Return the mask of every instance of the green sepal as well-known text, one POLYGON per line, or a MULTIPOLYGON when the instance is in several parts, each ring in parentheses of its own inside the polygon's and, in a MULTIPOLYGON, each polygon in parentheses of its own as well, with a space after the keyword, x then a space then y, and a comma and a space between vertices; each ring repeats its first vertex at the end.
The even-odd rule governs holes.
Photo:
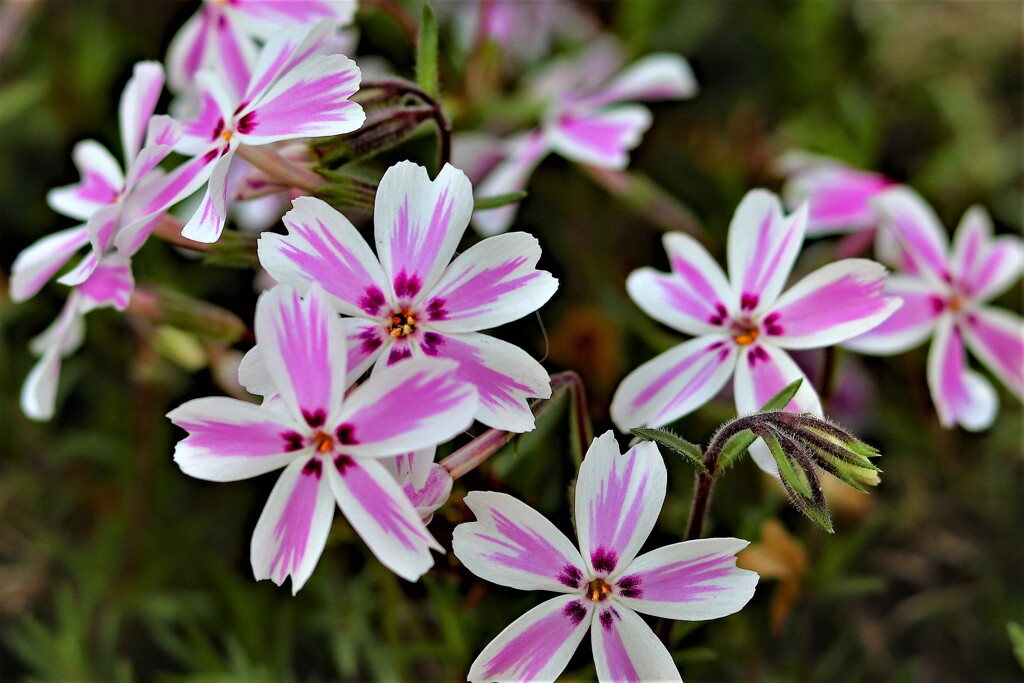
MULTIPOLYGON (((724 470, 733 464, 735 460, 744 454, 749 447, 757 438, 752 432, 745 430, 732 437, 723 448, 719 460, 718 469, 724 470)), ((794 397, 802 384, 803 378, 796 380, 785 387, 762 406, 758 413, 782 411, 794 397)))
POLYGON ((436 99, 438 94, 438 28, 436 18, 428 2, 424 2, 422 11, 420 29, 417 48, 417 62, 416 67, 417 83, 421 90, 432 98, 436 99))
POLYGON ((519 202, 529 195, 525 190, 515 192, 477 199, 474 202, 474 210, 478 211, 481 210, 493 209, 519 202))
POLYGON ((653 442, 678 454, 697 470, 704 474, 710 474, 703 461, 703 454, 700 447, 665 429, 639 427, 630 430, 633 435, 643 440, 653 442))

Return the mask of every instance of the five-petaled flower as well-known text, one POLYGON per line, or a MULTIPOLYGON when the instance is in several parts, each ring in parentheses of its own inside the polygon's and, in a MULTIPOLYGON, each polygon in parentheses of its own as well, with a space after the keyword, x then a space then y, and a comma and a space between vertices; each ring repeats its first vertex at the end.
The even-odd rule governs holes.
MULTIPOLYGON (((711 400, 733 376, 736 405, 741 414, 757 410, 784 387, 799 378, 805 379, 787 410, 822 415, 822 406, 816 391, 784 349, 808 349, 834 345, 871 329, 891 315, 901 300, 882 295, 887 270, 876 262, 860 259, 846 259, 821 267, 782 293, 804 239, 807 212, 806 205, 787 218, 776 196, 763 190, 753 190, 744 197, 730 225, 727 248, 729 279, 704 248, 687 234, 669 233, 664 241, 673 272, 665 274, 646 267, 630 274, 626 285, 632 299, 651 317, 695 338, 681 344, 642 365, 625 378, 613 398, 611 413, 616 425, 624 431, 637 426, 663 426, 687 414, 711 400)), ((749 450, 760 466, 768 472, 778 471, 766 446, 757 441, 749 450)))
POLYGON ((1024 273, 1024 245, 1019 237, 1005 236, 993 238, 991 222, 985 210, 977 206, 965 212, 950 248, 945 230, 926 201, 907 187, 891 189, 874 200, 882 219, 881 229, 890 233, 900 247, 902 273, 890 277, 885 292, 904 298, 904 307, 875 329, 843 345, 861 353, 889 355, 906 351, 932 337, 927 366, 928 386, 941 423, 948 428, 957 423, 969 430, 982 430, 994 423, 999 401, 991 384, 967 366, 965 346, 1019 399, 1024 400, 1024 321, 1020 317, 985 304, 1007 290, 1024 273))
POLYGON ((415 580, 433 565, 430 549, 440 550, 402 489, 381 460, 446 441, 468 427, 478 404, 474 387, 456 379, 454 361, 421 358, 385 369, 346 395, 346 336, 321 287, 313 285, 302 300, 295 289, 282 285, 263 294, 257 304, 255 329, 264 361, 279 398, 262 406, 230 398, 199 398, 176 408, 167 417, 190 434, 176 446, 175 460, 186 474, 212 481, 233 481, 284 468, 256 525, 251 545, 251 562, 256 579, 270 578, 279 585, 290 575, 294 594, 308 579, 326 543, 336 501, 348 521, 382 563, 403 578, 415 580))
POLYGON ((641 443, 622 456, 611 431, 594 440, 580 468, 575 495, 575 513, 580 549, 538 512, 507 494, 472 491, 464 500, 479 520, 456 527, 453 544, 455 555, 474 574, 499 584, 525 590, 546 590, 561 594, 532 609, 505 629, 478 655, 468 675, 470 681, 554 680, 562 671, 589 629, 598 678, 603 681, 680 680, 672 656, 637 612, 670 619, 707 620, 735 613, 752 598, 758 575, 735 567, 735 554, 749 543, 735 538, 704 539, 672 544, 636 557, 655 525, 666 494, 667 473, 663 460, 654 443, 641 443))

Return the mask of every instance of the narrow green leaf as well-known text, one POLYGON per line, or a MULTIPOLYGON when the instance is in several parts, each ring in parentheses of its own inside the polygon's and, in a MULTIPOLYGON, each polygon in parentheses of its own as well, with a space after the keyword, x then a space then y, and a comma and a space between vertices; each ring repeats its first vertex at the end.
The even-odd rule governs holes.
POLYGON ((632 434, 646 441, 651 441, 678 454, 702 473, 707 475, 708 471, 703 461, 703 454, 698 446, 667 430, 652 428, 634 428, 630 430, 632 434))
POLYGON ((438 30, 436 18, 428 2, 424 2, 422 13, 417 53, 417 82, 421 90, 432 98, 436 99, 438 94, 438 30))
POLYGON ((787 386, 766 402, 758 412, 773 412, 782 411, 786 407, 796 394, 802 384, 803 378, 796 380, 787 386))
POLYGON ((1007 629, 1008 635, 1011 642, 1013 653, 1023 671, 1024 669, 1024 628, 1019 623, 1013 622, 1007 622, 1007 629))
POLYGON ((477 199, 474 201, 474 210, 482 210, 498 208, 504 206, 518 202, 527 197, 528 193, 525 191, 518 191, 516 192, 477 199))

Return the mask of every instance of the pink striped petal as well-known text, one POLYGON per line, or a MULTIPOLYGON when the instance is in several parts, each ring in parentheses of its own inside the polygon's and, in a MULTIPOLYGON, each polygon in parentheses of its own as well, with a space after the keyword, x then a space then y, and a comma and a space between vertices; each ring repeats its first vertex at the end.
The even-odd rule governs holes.
POLYGON ((527 398, 547 398, 551 396, 550 377, 539 362, 519 347, 487 335, 472 333, 450 335, 426 332, 419 349, 429 355, 459 361, 454 377, 477 388, 480 401, 475 417, 488 426, 514 432, 531 431, 535 426, 535 420, 527 402, 527 398))
POLYGON ((427 523, 434 512, 446 503, 450 495, 453 485, 453 479, 446 469, 438 464, 430 462, 427 475, 421 486, 416 487, 410 478, 403 486, 403 491, 414 507, 418 515, 427 523))
POLYGON ((752 598, 758 579, 756 572, 736 568, 736 553, 748 545, 748 541, 732 538, 715 538, 688 541, 663 547, 641 556, 629 565, 617 579, 613 591, 616 600, 640 613, 676 620, 698 621, 719 618, 739 611, 752 598))
POLYGON ((886 270, 881 264, 863 259, 846 259, 825 266, 808 275, 779 297, 763 320, 766 330, 766 336, 772 343, 784 348, 801 349, 830 346, 852 338, 877 326, 893 314, 902 305, 899 298, 883 296, 883 288, 886 282, 886 270))
MULTIPOLYGON (((823 414, 820 398, 810 381, 786 352, 771 345, 758 343, 744 348, 736 365, 734 381, 734 392, 738 414, 743 415, 756 412, 771 398, 794 381, 802 378, 803 382, 792 401, 784 409, 790 412, 807 412, 819 416, 823 414)), ((777 468, 774 459, 766 446, 759 439, 749 449, 751 456, 761 469, 771 474, 777 474, 777 468)))
POLYGON ((243 101, 250 102, 262 97, 274 84, 298 64, 321 52, 334 30, 329 21, 324 21, 313 24, 292 25, 277 28, 261 50, 243 101))
POLYGON ((721 333, 729 321, 729 311, 735 307, 736 299, 723 272, 704 247, 691 237, 682 233, 669 233, 664 236, 663 241, 672 269, 672 273, 666 274, 645 267, 634 272, 627 278, 626 287, 631 299, 652 318, 682 332, 693 335, 721 333))
POLYGON ((351 387, 384 354, 389 350, 392 340, 383 324, 379 321, 372 321, 355 318, 343 318, 342 323, 346 336, 347 360, 346 364, 348 369, 346 384, 351 387))
POLYGON ((196 84, 200 89, 178 98, 176 102, 185 101, 191 106, 183 107, 185 113, 178 113, 182 131, 182 136, 176 144, 175 151, 192 156, 207 154, 212 147, 219 147, 224 122, 230 118, 231 109, 225 114, 222 107, 230 104, 230 96, 219 79, 211 78, 208 72, 203 71, 196 76, 196 84))
POLYGON ((73 351, 80 345, 84 332, 84 326, 77 296, 74 292, 68 299, 61 313, 51 326, 32 341, 30 345, 33 351, 41 356, 24 381, 20 395, 20 406, 24 414, 32 420, 45 421, 53 418, 62 359, 73 351))
POLYGON ((664 462, 657 446, 650 442, 642 442, 622 455, 611 430, 593 441, 584 459, 577 479, 575 497, 575 517, 581 552, 590 575, 604 577, 618 575, 632 561, 654 527, 663 504, 667 485, 667 474, 664 462))
POLYGON ((164 73, 162 65, 153 61, 143 61, 135 64, 132 77, 127 84, 121 98, 119 108, 122 146, 126 163, 134 159, 139 153, 150 118, 154 113, 164 85, 164 73))
POLYGON ((329 19, 331 24, 346 25, 353 21, 358 4, 356 0, 236 0, 231 8, 241 15, 245 15, 247 19, 256 21, 261 25, 277 28, 291 24, 310 24, 322 19, 329 19))
POLYGON ((875 198, 873 205, 881 217, 880 229, 889 231, 899 243, 903 257, 907 262, 909 274, 917 274, 936 283, 948 282, 951 276, 947 259, 949 248, 946 232, 933 210, 915 191, 905 186, 898 186, 885 192, 875 198))
POLYGON ((78 220, 86 220, 97 210, 116 201, 124 185, 124 178, 119 164, 107 149, 94 140, 86 140, 76 144, 72 152, 72 158, 81 176, 81 181, 76 184, 53 189, 47 194, 47 202, 54 211, 78 220))
POLYGON ((236 101, 241 102, 251 78, 257 57, 253 42, 245 35, 233 19, 231 11, 222 11, 213 24, 213 42, 216 52, 211 64, 222 77, 236 101))
POLYGON ((125 183, 127 192, 134 192, 135 188, 172 152, 182 136, 181 125, 168 116, 151 116, 146 132, 146 144, 135 156, 127 158, 127 177, 125 183))
POLYGON ((462 171, 446 164, 435 180, 431 181, 425 169, 411 162, 404 161, 390 167, 384 175, 378 188, 375 205, 375 235, 378 254, 387 280, 397 298, 408 301, 431 289, 448 266, 464 233, 473 209, 473 193, 468 179, 462 171))
POLYGON ((134 287, 134 279, 128 258, 115 255, 103 257, 85 282, 77 286, 76 291, 81 300, 80 307, 83 313, 99 308, 112 307, 121 311, 127 309, 134 287))
POLYGON ((168 74, 168 87, 175 92, 184 92, 194 87, 194 78, 198 71, 205 66, 204 60, 210 41, 210 29, 216 20, 215 9, 212 5, 204 4, 204 6, 184 23, 171 41, 166 59, 168 74))
POLYGON ((599 94, 586 98, 586 104, 596 107, 621 102, 671 100, 689 98, 697 95, 698 85, 688 62, 680 56, 670 53, 654 53, 646 56, 630 65, 608 83, 599 94))
POLYGON ((703 336, 683 343, 665 352, 637 368, 622 381, 612 400, 611 417, 620 431, 627 432, 629 428, 639 426, 662 426, 692 412, 717 395, 733 373, 737 357, 736 346, 727 337, 703 336))
MULTIPOLYGON (((512 139, 506 143, 503 160, 491 169, 483 180, 477 185, 476 196, 482 198, 499 196, 525 190, 530 176, 540 162, 550 151, 544 135, 541 131, 537 130, 512 139)), ((472 220, 475 229, 482 235, 493 235, 507 231, 511 225, 518 210, 518 204, 511 204, 497 208, 474 212, 472 220)))
POLYGON ((579 552, 564 534, 542 515, 524 503, 504 493, 472 491, 463 500, 477 518, 476 522, 460 524, 455 530, 453 538, 453 552, 472 573, 487 581, 522 590, 543 590, 579 594, 585 583, 586 570, 579 552))
POLYGON ((256 580, 271 579, 278 587, 291 575, 293 596, 303 586, 312 573, 323 551, 334 514, 334 502, 331 490, 323 471, 324 465, 320 459, 300 458, 286 468, 275 485, 254 530, 250 552, 250 560, 256 580))
POLYGON ((805 201, 809 204, 807 236, 816 236, 857 231, 875 227, 878 222, 878 216, 870 201, 893 184, 885 176, 856 169, 831 159, 823 159, 795 173, 789 180, 784 190, 784 196, 789 207, 795 208, 805 201))
POLYGON ((212 481, 234 481, 253 477, 284 467, 303 454, 308 455, 309 449, 296 453, 304 443, 290 416, 282 411, 272 410, 232 398, 208 397, 189 401, 168 413, 167 417, 177 426, 188 432, 188 436, 176 444, 174 459, 184 473, 197 478, 212 481))
POLYGON ((443 273, 436 286, 425 295, 424 302, 431 328, 444 332, 469 332, 496 327, 520 318, 538 309, 548 301, 558 288, 558 282, 550 273, 535 268, 542 254, 538 240, 530 234, 517 232, 494 237, 481 241, 458 256, 443 273))
POLYGON ((397 455, 445 442, 464 430, 471 424, 478 405, 476 390, 470 385, 457 379, 455 375, 457 364, 453 361, 429 358, 412 358, 374 372, 369 380, 357 387, 346 399, 338 420, 348 428, 349 440, 346 451, 355 455, 380 457, 397 455))
POLYGON ((621 170, 629 164, 629 151, 638 145, 644 132, 650 127, 652 118, 649 110, 640 105, 623 105, 604 111, 581 111, 565 113, 546 125, 547 141, 552 150, 569 160, 602 168, 621 170))
POLYGON ((292 285, 303 291, 311 282, 318 282, 332 298, 335 309, 345 315, 380 318, 390 315, 385 294, 388 290, 382 269, 367 243, 347 219, 323 201, 310 197, 299 197, 292 202, 293 208, 282 219, 289 231, 286 236, 265 232, 258 242, 260 264, 279 282, 292 285))
POLYGON ((950 264, 964 295, 976 301, 987 301, 1000 295, 1024 274, 1024 244, 1017 236, 1004 236, 993 239, 991 221, 986 211, 980 207, 972 207, 965 214, 955 234, 952 255, 950 264))
POLYGON ((592 619, 591 602, 572 595, 555 597, 530 610, 503 630, 497 637, 488 644, 472 664, 467 679, 474 683, 524 681, 553 681, 563 672, 587 631, 592 619))
POLYGON ((882 355, 901 353, 917 346, 930 337, 940 314, 945 309, 944 296, 937 292, 934 286, 918 278, 891 274, 886 281, 885 294, 902 299, 904 303, 891 316, 869 331, 844 342, 843 346, 859 353, 882 355))
POLYGON ((260 96, 239 112, 238 136, 244 144, 259 145, 291 139, 339 135, 358 129, 366 119, 362 107, 347 99, 359 89, 360 69, 348 58, 342 55, 314 56, 290 70, 260 96))
POLYGON ((218 240, 225 226, 228 200, 250 166, 241 160, 235 160, 235 149, 237 145, 222 149, 222 156, 213 163, 210 172, 207 190, 201 203, 183 229, 182 236, 203 243, 213 243, 218 240))
POLYGON ((10 296, 13 301, 18 302, 24 301, 36 294, 49 279, 83 246, 88 242, 89 237, 85 225, 56 232, 41 239, 18 254, 11 267, 10 288, 10 296))
POLYGON ((388 473, 381 463, 368 459, 339 455, 330 463, 325 464, 331 487, 342 513, 379 561, 398 575, 410 581, 415 581, 433 565, 431 550, 443 550, 426 529, 421 519, 399 485, 388 473))
POLYGON ((682 681, 670 653, 642 618, 630 609, 612 601, 598 604, 591 628, 592 649, 597 675, 599 681, 633 682, 640 683, 648 681, 682 681))
POLYGON ((1003 382, 1020 400, 1024 401, 1024 319, 999 309, 991 308, 982 308, 966 314, 965 321, 960 326, 965 342, 974 355, 979 359, 992 371, 993 375, 1003 382))
MULTIPOLYGON (((436 452, 436 445, 425 448, 400 455, 394 458, 396 465, 396 481, 403 484, 407 483, 415 490, 423 489, 434 463, 436 452)), ((387 458, 383 462, 387 462, 387 458)))
POLYGON ((785 285, 804 240, 808 208, 804 205, 788 217, 784 215, 780 201, 775 195, 764 190, 752 190, 746 194, 736 211, 730 225, 727 244, 729 277, 742 312, 753 313, 772 305, 785 285))
POLYGON ((294 288, 279 285, 261 295, 256 310, 255 331, 263 359, 278 391, 296 420, 313 428, 330 427, 335 424, 333 416, 338 414, 345 387, 345 366, 344 331, 337 316, 330 307, 325 294, 319 286, 313 285, 302 300, 294 288))
POLYGON ((951 314, 945 314, 939 319, 928 357, 927 375, 930 392, 937 411, 940 423, 945 427, 950 428, 957 424, 970 431, 981 431, 991 426, 998 411, 998 398, 991 384, 979 374, 969 369, 960 330, 951 314))
POLYGON ((106 253, 112 242, 117 230, 118 222, 121 216, 123 207, 118 204, 103 207, 96 211, 86 224, 86 228, 92 252, 84 258, 70 271, 61 277, 57 282, 69 286, 76 286, 81 284, 89 278, 99 263, 100 257, 106 253))

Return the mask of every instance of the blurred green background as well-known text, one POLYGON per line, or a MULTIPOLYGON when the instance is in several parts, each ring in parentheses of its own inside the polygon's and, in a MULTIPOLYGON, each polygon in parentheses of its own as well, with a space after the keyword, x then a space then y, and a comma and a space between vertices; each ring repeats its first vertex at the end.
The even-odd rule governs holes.
MULTIPOLYGON (((29 422, 17 407, 18 388, 33 363, 26 343, 55 317, 66 293, 56 284, 17 307, 6 297, 6 275, 17 252, 48 232, 72 225, 45 206, 46 190, 77 179, 69 154, 74 141, 91 136, 117 149, 116 101, 136 59, 163 59, 169 39, 198 4, 123 0, 13 2, 2 6, 0 50, 0 215, 3 221, 0 296, 0 678, 7 680, 460 680, 484 644, 542 597, 478 582, 448 554, 417 585, 400 581, 372 559, 339 515, 314 576, 299 594, 250 578, 248 539, 275 477, 217 485, 187 478, 171 461, 176 432, 162 415, 187 398, 220 393, 203 359, 216 345, 190 340, 199 360, 183 358, 149 322, 103 310, 89 316, 85 348, 64 363, 56 418, 46 425, 29 422)), ((829 490, 837 532, 827 537, 788 506, 780 489, 747 462, 729 472, 716 491, 706 534, 748 538, 758 545, 745 561, 765 575, 750 606, 735 616, 705 624, 676 624, 672 650, 687 681, 1019 681, 1007 623, 1024 621, 1024 505, 1021 405, 999 386, 1002 410, 995 427, 980 435, 939 428, 925 385, 924 348, 893 359, 863 359, 840 353, 837 378, 825 410, 882 450, 883 483, 869 498, 837 487, 829 490)), ((689 58, 703 90, 694 101, 653 105, 656 120, 631 164, 693 210, 716 254, 722 256, 727 222, 743 194, 752 187, 781 187, 772 162, 788 148, 802 147, 884 172, 919 189, 950 227, 972 203, 988 206, 1000 232, 1019 232, 1024 214, 1024 23, 1019 2, 765 2, 697 0, 583 3, 582 9, 623 40, 632 56, 665 49, 689 58)), ((666 266, 656 223, 623 205, 570 163, 551 156, 533 176, 519 226, 538 235, 546 252, 541 264, 560 276, 561 290, 542 313, 550 344, 532 317, 495 333, 542 355, 551 370, 575 368, 587 383, 596 433, 608 428, 607 405, 620 377, 678 339, 643 315, 624 294, 624 276, 640 265, 666 266)), ((471 517, 460 501, 467 488, 506 490, 544 511, 560 529, 571 532, 566 494, 574 473, 565 413, 549 411, 537 430, 458 483, 452 499, 429 527, 447 549, 454 525, 471 517)), ((201 265, 155 240, 134 260, 138 283, 169 285, 251 320, 255 297, 252 271, 201 265)), ((401 74, 411 75, 414 51, 391 14, 364 2, 359 54, 389 56, 401 74)), ((688 513, 692 472, 670 459, 669 498, 650 546, 680 539, 688 513)), ((725 396, 677 425, 686 438, 703 442, 733 410, 725 396)), ((462 68, 442 31, 442 93, 459 106, 462 68)), ((797 268, 806 271, 833 259, 833 241, 810 243, 797 268)), ((565 677, 593 678, 588 645, 583 645, 565 677)), ((1021 311, 1019 284, 997 304, 1021 311)), ((813 375, 823 358, 810 353, 801 359, 813 375)), ((419 6, 399 3, 414 18, 419 6)))

